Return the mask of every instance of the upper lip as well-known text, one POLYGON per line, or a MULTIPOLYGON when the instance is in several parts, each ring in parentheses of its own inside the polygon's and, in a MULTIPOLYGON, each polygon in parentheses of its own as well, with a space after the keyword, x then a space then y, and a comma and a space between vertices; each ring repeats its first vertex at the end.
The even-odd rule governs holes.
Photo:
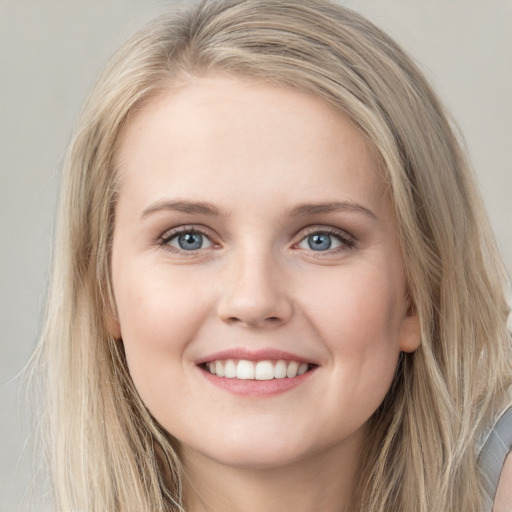
POLYGON ((202 357, 196 361, 197 366, 210 361, 233 359, 254 361, 271 360, 278 361, 276 360, 295 361, 300 363, 319 364, 309 358, 289 352, 270 348, 266 349, 250 350, 243 348, 234 348, 220 351, 202 357))

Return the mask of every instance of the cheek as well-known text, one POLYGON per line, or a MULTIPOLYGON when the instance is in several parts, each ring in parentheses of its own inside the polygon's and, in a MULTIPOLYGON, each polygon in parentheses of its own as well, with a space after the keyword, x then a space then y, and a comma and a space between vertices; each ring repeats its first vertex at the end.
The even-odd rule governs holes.
POLYGON ((398 347, 398 341, 401 323, 405 310, 405 299, 402 286, 403 278, 387 266, 381 271, 379 266, 369 269, 364 265, 359 268, 352 268, 347 271, 317 276, 314 283, 306 285, 303 296, 307 302, 305 309, 310 310, 310 315, 318 329, 322 331, 332 350, 337 351, 341 350, 366 355, 367 351, 398 347), (316 293, 310 293, 313 288, 316 293))
POLYGON ((183 353, 188 343, 195 335, 201 323, 200 318, 206 314, 206 296, 198 293, 197 288, 186 283, 179 275, 160 270, 154 264, 140 267, 124 268, 122 272, 114 276, 114 289, 121 331, 130 373, 142 397, 149 395, 147 388, 156 385, 159 381, 164 380, 177 365, 181 365, 183 353))
POLYGON ((185 276, 180 277, 180 273, 170 272, 166 268, 160 269, 151 263, 143 265, 134 265, 130 268, 125 268, 114 277, 114 290, 123 339, 131 338, 133 333, 137 333, 137 344, 145 339, 149 343, 155 343, 163 337, 168 342, 174 339, 178 342, 179 338, 186 336, 186 332, 193 324, 189 318, 200 309, 202 295, 185 276))
POLYGON ((344 268, 325 268, 306 278, 297 290, 298 305, 311 326, 315 328, 315 336, 321 340, 328 352, 325 362, 325 374, 328 382, 323 385, 322 400, 318 402, 318 415, 325 409, 330 412, 322 418, 323 429, 335 439, 342 430, 345 436, 361 427, 381 404, 393 380, 400 352, 399 343, 400 324, 404 309, 403 280, 388 266, 365 263, 344 268))

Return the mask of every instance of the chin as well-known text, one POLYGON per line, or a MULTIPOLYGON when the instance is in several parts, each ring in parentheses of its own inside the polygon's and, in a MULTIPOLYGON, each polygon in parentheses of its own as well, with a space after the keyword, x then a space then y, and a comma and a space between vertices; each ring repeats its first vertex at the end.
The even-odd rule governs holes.
POLYGON ((223 436, 222 442, 210 442, 206 445, 201 445, 181 444, 180 455, 187 457, 196 454, 222 465, 233 468, 251 470, 265 470, 282 468, 308 457, 308 453, 304 449, 304 443, 295 444, 288 438, 282 436, 263 439, 257 439, 251 434, 246 434, 246 438, 237 440, 228 435, 223 436))
POLYGON ((294 450, 288 449, 284 447, 269 448, 258 445, 254 445, 246 447, 238 447, 230 451, 230 453, 215 454, 209 455, 223 465, 239 469, 252 470, 266 470, 282 468, 301 460, 306 455, 294 450))

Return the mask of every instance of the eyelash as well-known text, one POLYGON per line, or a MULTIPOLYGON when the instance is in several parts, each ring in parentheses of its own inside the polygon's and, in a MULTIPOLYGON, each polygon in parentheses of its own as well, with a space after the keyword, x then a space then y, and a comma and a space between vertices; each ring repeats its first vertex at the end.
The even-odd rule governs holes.
POLYGON ((314 255, 320 258, 322 253, 330 254, 337 253, 353 249, 355 246, 355 239, 344 231, 331 227, 313 226, 306 229, 298 243, 299 243, 305 240, 310 236, 314 234, 323 234, 331 236, 339 240, 342 244, 340 247, 323 251, 310 251, 316 254, 314 255))
POLYGON ((167 231, 159 237, 158 241, 158 245, 170 252, 175 254, 194 255, 198 253, 202 249, 194 250, 181 250, 171 246, 169 244, 173 239, 177 237, 181 234, 199 234, 211 241, 212 245, 216 245, 212 240, 212 236, 205 231, 192 226, 184 226, 167 231))
MULTIPOLYGON (((332 236, 342 243, 340 247, 323 251, 315 251, 311 249, 310 252, 315 253, 315 257, 322 257, 321 254, 331 254, 350 250, 355 247, 356 240, 351 236, 345 232, 331 227, 313 226, 305 229, 301 238, 295 245, 299 244, 313 234, 322 234, 332 236)), ((181 250, 175 247, 168 245, 172 240, 181 234, 198 234, 208 239, 214 247, 216 245, 211 236, 205 231, 192 226, 184 226, 167 231, 158 238, 158 245, 168 251, 175 254, 181 254, 190 256, 195 255, 203 249, 191 250, 181 250)))

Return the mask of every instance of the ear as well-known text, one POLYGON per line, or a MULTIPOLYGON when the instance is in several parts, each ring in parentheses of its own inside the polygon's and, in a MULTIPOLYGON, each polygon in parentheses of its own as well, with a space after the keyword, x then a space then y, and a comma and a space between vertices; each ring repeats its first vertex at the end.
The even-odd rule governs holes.
POLYGON ((113 339, 118 340, 122 338, 120 323, 118 318, 117 309, 113 298, 110 302, 106 307, 106 325, 108 333, 113 339))
POLYGON ((117 311, 117 306, 115 301, 112 284, 109 281, 107 291, 107 295, 108 299, 104 302, 105 320, 106 328, 109 336, 115 340, 120 340, 122 337, 120 324, 117 311))
POLYGON ((113 314, 109 314, 107 317, 107 329, 109 334, 113 339, 117 340, 121 339, 121 330, 119 320, 113 314))
POLYGON ((418 349, 421 343, 421 335, 419 318, 416 312, 411 307, 404 317, 400 328, 399 341, 399 346, 401 351, 410 353, 418 349))

